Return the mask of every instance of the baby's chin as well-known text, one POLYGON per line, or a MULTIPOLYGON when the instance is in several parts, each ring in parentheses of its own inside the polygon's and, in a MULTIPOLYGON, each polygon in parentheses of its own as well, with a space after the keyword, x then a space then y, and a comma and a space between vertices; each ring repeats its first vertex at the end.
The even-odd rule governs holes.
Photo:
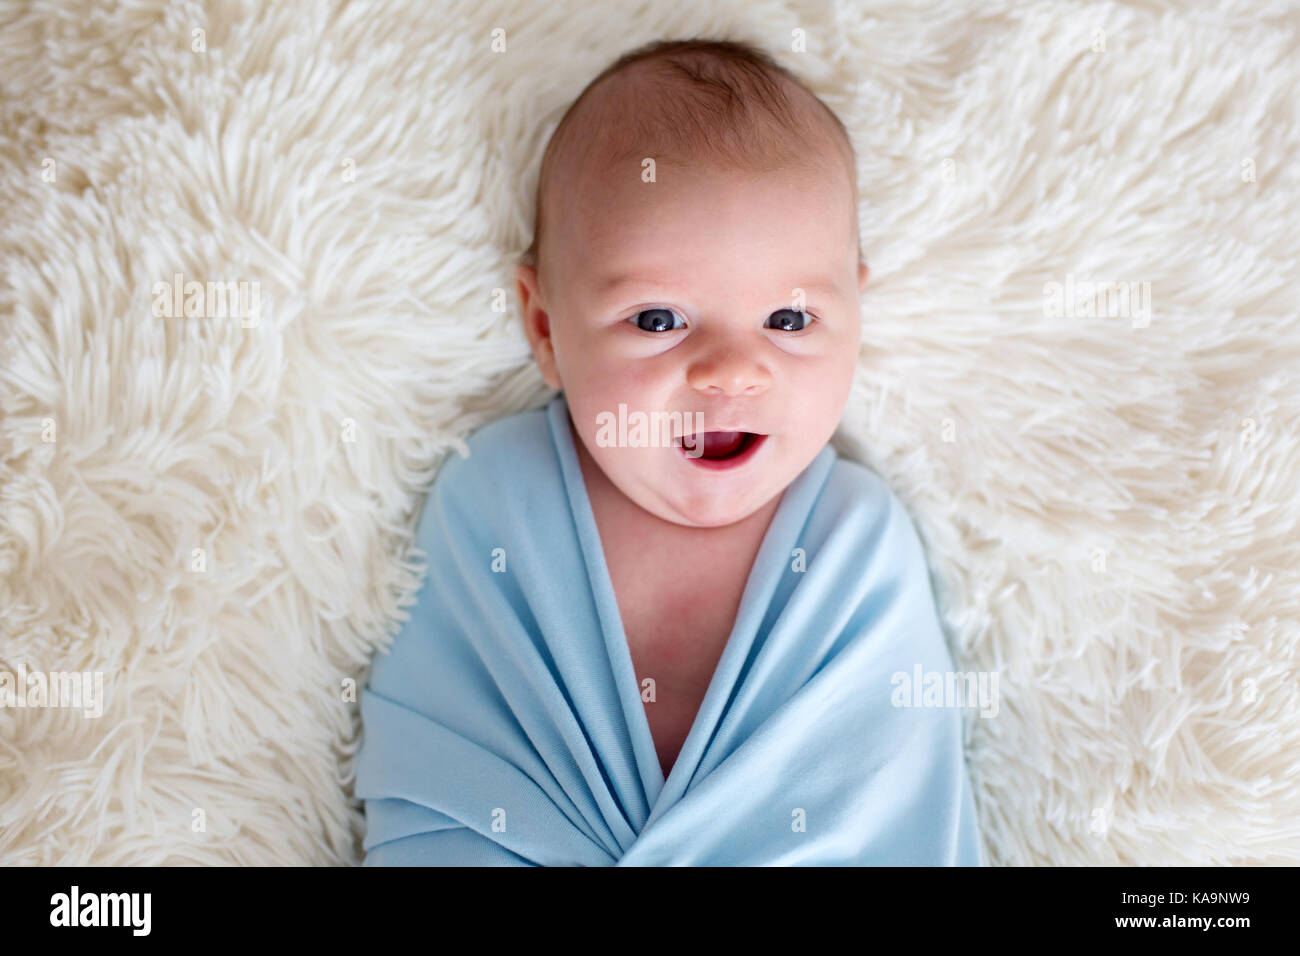
POLYGON ((761 509, 763 502, 751 507, 738 507, 733 504, 725 506, 721 509, 711 508, 699 508, 689 505, 676 509, 676 518, 671 522, 684 527, 702 530, 713 529, 722 529, 734 526, 755 514, 761 509))

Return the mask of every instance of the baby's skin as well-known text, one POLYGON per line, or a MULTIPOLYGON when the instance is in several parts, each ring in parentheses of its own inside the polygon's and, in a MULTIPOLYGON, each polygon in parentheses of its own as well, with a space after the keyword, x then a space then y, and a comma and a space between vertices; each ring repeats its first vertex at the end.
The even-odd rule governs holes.
POLYGON ((859 257, 851 186, 842 166, 830 160, 820 166, 755 172, 676 164, 658 166, 654 182, 645 181, 636 162, 584 174, 549 238, 542 282, 532 267, 520 266, 516 276, 528 339, 546 382, 565 392, 577 449, 638 680, 653 679, 658 697, 645 698, 647 718, 663 772, 667 777, 690 730, 735 620, 750 568, 786 488, 824 447, 840 421, 854 373, 861 333, 859 297, 869 272, 859 257), (674 415, 693 453, 669 443, 603 442, 601 424, 621 415, 674 415), (763 435, 740 463, 722 470, 703 462, 709 441, 685 436, 698 429, 763 435))
POLYGON ((786 488, 821 452, 839 424, 854 375, 861 337, 860 295, 869 274, 859 252, 853 173, 833 135, 826 135, 813 97, 790 86, 791 100, 804 106, 807 134, 777 133, 776 149, 761 162, 719 163, 715 154, 664 155, 683 146, 670 119, 663 151, 644 144, 637 112, 661 105, 662 90, 639 83, 637 70, 597 94, 616 98, 591 105, 584 133, 618 149, 561 154, 545 194, 550 216, 540 215, 538 266, 520 265, 515 273, 525 329, 544 380, 565 393, 580 464, 637 678, 655 685, 658 696, 645 696, 647 719, 664 775, 670 774, 730 636, 751 568, 786 488), (650 433, 611 432, 611 422, 651 422, 650 433), (735 460, 724 464, 715 456, 734 452, 735 460))
POLYGON ((645 182, 638 162, 583 172, 580 188, 566 190, 566 206, 549 236, 542 280, 531 266, 518 266, 515 277, 528 339, 545 381, 565 394, 582 450, 627 500, 663 522, 691 528, 725 528, 771 505, 826 444, 839 423, 852 382, 861 336, 860 294, 869 273, 859 257, 850 186, 842 167, 829 158, 824 167, 756 172, 677 164, 657 166, 655 182, 645 182), (679 447, 606 444, 597 439, 603 415, 618 417, 622 404, 626 414, 680 413, 684 422, 703 422, 703 431, 736 430, 767 436, 742 465, 726 470, 710 469, 679 447))

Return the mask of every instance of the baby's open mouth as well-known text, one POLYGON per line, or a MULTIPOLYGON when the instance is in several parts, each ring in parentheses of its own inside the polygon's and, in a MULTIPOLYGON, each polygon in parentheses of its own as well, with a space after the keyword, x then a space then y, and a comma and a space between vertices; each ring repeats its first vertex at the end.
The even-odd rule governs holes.
POLYGON ((700 450, 699 457, 710 460, 723 460, 734 457, 748 449, 759 436, 755 433, 735 431, 713 431, 701 433, 693 433, 680 437, 677 441, 678 445, 690 451, 700 450))

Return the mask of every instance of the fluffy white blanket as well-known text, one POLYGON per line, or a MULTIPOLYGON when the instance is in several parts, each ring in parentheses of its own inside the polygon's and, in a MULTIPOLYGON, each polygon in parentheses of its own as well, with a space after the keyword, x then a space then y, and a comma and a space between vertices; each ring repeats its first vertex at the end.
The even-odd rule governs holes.
POLYGON ((1300 426, 1298 13, 1286 4, 808 3, 744 0, 714 3, 278 3, 213 6, 56 1, 0 5, 0 671, 100 673, 105 709, 0 707, 0 864, 355 863, 363 820, 349 789, 359 727, 355 694, 372 652, 397 630, 421 572, 409 528, 438 463, 477 425, 545 400, 517 315, 509 265, 528 242, 539 153, 565 105, 617 53, 654 38, 714 34, 757 41, 803 75, 841 115, 859 148, 864 250, 872 267, 860 374, 837 446, 880 471, 916 515, 958 667, 999 676, 997 716, 968 712, 969 758, 989 858, 997 864, 1300 863, 1300 723, 1296 669, 1300 585, 1300 426), (231 318, 215 302, 224 291, 247 293, 231 318))

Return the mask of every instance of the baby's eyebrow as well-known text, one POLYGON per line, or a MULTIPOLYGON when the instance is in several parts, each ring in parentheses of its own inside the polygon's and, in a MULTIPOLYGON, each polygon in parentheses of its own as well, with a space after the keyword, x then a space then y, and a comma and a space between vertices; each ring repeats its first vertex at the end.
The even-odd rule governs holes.
MULTIPOLYGON (((671 284, 661 282, 655 279, 633 273, 617 273, 596 280, 593 287, 593 294, 600 299, 611 297, 626 285, 667 291, 672 288, 671 284)), ((841 290, 840 285, 827 277, 816 277, 804 282, 792 284, 782 294, 793 296, 796 289, 802 289, 805 294, 837 295, 841 290)))
POLYGON ((828 295, 837 295, 841 290, 841 285, 827 278, 819 278, 811 281, 790 286, 791 293, 796 288, 802 289, 806 293, 812 293, 828 295))
POLYGON ((623 286, 636 284, 643 285, 654 285, 658 283, 634 273, 618 273, 596 280, 593 290, 595 294, 602 297, 613 294, 623 286))

